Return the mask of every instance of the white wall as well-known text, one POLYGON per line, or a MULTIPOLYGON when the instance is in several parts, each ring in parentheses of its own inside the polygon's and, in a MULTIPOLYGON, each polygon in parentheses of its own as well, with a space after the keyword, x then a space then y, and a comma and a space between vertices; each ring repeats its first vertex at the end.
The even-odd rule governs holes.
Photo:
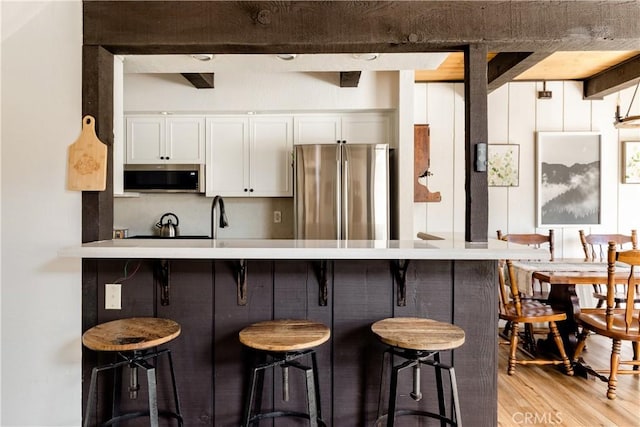
POLYGON ((124 83, 124 112, 157 112, 162 111, 185 112, 193 111, 202 112, 293 111, 320 110, 371 109, 395 109, 397 100, 397 72, 383 72, 363 71, 357 88, 339 88, 339 72, 327 73, 265 73, 245 71, 240 71, 233 73, 215 73, 215 89, 196 89, 185 78, 178 74, 125 74, 124 83))
POLYGON ((78 137, 81 127, 81 80, 82 2, 78 1, 0 2, 2 43, 0 48, 2 104, 1 117, 1 249, 2 253, 1 292, 1 377, 0 424, 4 426, 79 426, 81 421, 81 277, 79 260, 58 259, 57 252, 62 247, 79 244, 81 237, 81 194, 65 190, 66 149, 78 137))

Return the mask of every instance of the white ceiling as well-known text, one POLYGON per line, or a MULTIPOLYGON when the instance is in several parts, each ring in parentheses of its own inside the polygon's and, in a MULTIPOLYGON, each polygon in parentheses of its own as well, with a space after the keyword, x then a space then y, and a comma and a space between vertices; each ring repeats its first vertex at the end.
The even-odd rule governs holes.
POLYGON ((306 71, 314 72, 353 71, 373 70, 377 71, 394 70, 436 70, 449 54, 445 53, 391 53, 379 54, 376 60, 365 60, 355 54, 301 54, 292 60, 283 60, 274 55, 249 55, 245 54, 229 55, 214 55, 210 61, 204 62, 193 58, 189 55, 124 55, 124 73, 177 73, 236 72, 240 69, 261 72, 283 72, 306 71))

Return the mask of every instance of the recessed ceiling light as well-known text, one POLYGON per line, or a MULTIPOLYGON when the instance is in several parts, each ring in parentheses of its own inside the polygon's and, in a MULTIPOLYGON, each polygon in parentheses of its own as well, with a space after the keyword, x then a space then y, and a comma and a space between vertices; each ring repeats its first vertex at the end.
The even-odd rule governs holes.
POLYGON ((362 54, 352 54, 353 58, 366 61, 370 61, 375 60, 379 57, 379 53, 366 53, 362 54))
POLYGON ((205 62, 208 61, 212 60, 214 56, 213 54, 192 54, 191 57, 197 60, 205 62))
POLYGON ((287 61, 292 60, 296 58, 297 54, 278 54, 276 55, 279 59, 287 61))

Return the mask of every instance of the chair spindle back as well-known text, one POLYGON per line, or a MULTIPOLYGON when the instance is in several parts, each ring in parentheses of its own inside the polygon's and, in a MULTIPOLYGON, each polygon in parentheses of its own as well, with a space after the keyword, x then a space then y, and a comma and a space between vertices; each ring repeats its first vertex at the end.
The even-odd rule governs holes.
POLYGON ((515 243, 527 245, 539 248, 546 244, 548 245, 550 253, 550 261, 554 261, 554 230, 550 229, 548 235, 534 233, 530 234, 509 234, 503 235, 501 230, 497 230, 497 239, 515 243))
POLYGON ((624 245, 631 244, 631 249, 637 249, 637 230, 631 230, 631 235, 615 234, 592 234, 586 235, 584 230, 579 230, 579 235, 586 261, 596 261, 605 262, 607 258, 608 243, 612 241, 615 242, 619 250, 623 249, 624 245))
POLYGON ((615 241, 610 241, 608 247, 608 269, 607 300, 606 317, 607 329, 611 329, 613 325, 615 316, 621 316, 621 310, 614 310, 615 306, 615 300, 616 280, 615 275, 616 267, 616 263, 627 264, 630 268, 630 272, 626 282, 626 302, 623 314, 627 332, 628 332, 633 320, 633 316, 636 315, 636 321, 640 321, 640 310, 635 309, 634 302, 636 286, 640 280, 635 277, 635 267, 640 266, 640 250, 634 249, 623 251, 618 250, 618 243, 615 241))

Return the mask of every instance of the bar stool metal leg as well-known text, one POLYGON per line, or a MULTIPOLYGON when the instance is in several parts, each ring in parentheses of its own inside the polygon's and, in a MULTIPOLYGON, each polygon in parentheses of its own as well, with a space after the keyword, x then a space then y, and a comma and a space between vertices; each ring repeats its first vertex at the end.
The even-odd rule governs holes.
POLYGON ((310 427, 318 427, 318 415, 316 401, 316 389, 314 379, 314 373, 312 368, 307 368, 309 369, 305 369, 305 373, 307 392, 307 397, 309 420, 310 427))
MULTIPOLYGON (((434 356, 434 361, 433 365, 435 369, 436 383, 438 395, 439 414, 443 417, 446 417, 446 409, 444 397, 444 391, 443 387, 442 374, 440 364, 440 356, 438 352, 434 356)), ((441 420, 441 427, 445 427, 447 423, 443 420, 441 420)))
POLYGON ((144 366, 147 374, 148 392, 149 407, 149 411, 150 423, 151 427, 158 427, 159 423, 158 407, 157 400, 157 393, 156 372, 154 367, 150 365, 145 361, 141 361, 140 364, 144 366))
POLYGON ((311 355, 312 361, 312 367, 314 384, 314 388, 316 404, 316 410, 313 412, 317 414, 317 419, 322 419, 321 408, 320 386, 319 377, 319 372, 317 362, 316 353, 312 351, 311 355))
POLYGON ((85 414, 84 427, 89 427, 89 420, 92 413, 94 398, 95 393, 96 395, 97 378, 98 368, 94 367, 91 374, 90 385, 87 400, 87 405, 85 410, 85 414))

